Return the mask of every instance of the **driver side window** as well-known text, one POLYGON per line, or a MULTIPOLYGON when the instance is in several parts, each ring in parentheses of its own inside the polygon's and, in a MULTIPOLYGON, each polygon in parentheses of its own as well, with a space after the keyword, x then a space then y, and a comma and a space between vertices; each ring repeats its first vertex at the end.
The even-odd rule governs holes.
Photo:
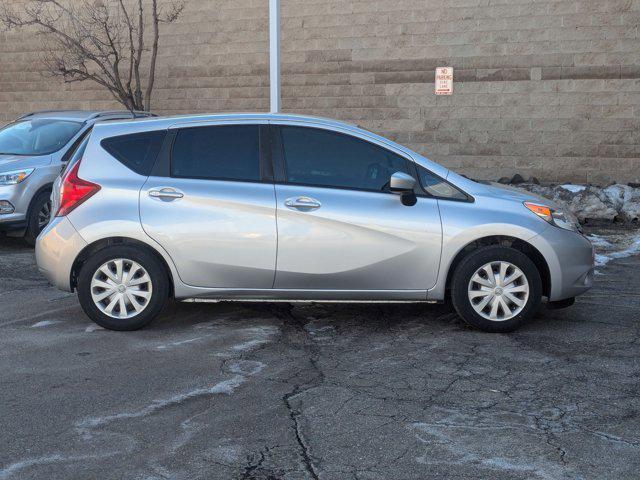
POLYGON ((306 127, 280 126, 287 183, 324 187, 346 188, 380 192, 387 191, 389 179, 393 173, 400 172, 408 173, 407 161, 402 157, 366 141, 342 133, 306 127))

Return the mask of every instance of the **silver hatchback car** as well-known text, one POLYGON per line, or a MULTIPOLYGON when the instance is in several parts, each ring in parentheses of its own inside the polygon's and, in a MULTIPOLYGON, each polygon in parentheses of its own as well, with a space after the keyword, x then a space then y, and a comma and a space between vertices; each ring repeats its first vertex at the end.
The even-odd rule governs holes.
POLYGON ((151 115, 143 112, 113 111, 42 111, 27 114, 0 129, 0 231, 15 236, 24 236, 27 241, 32 244, 44 226, 49 222, 51 211, 50 199, 53 182, 78 146, 88 135, 96 122, 102 121, 131 118, 151 115))
POLYGON ((489 332, 513 331, 534 315, 544 298, 557 307, 567 306, 593 285, 593 250, 573 217, 550 202, 527 193, 467 179, 391 141, 351 125, 324 119, 282 114, 231 114, 124 121, 98 125, 62 178, 54 217, 38 238, 36 251, 39 268, 60 290, 77 291, 82 308, 98 325, 115 330, 141 329, 160 313, 168 298, 189 301, 255 300, 267 301, 440 302, 450 298, 459 315, 470 324, 489 332))

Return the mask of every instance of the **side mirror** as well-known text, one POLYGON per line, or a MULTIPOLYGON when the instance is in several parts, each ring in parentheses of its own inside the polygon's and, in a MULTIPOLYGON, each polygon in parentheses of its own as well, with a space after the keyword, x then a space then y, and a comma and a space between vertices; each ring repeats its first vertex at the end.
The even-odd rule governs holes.
POLYGON ((412 176, 402 172, 396 172, 391 176, 389 186, 390 184, 390 191, 393 193, 399 194, 401 197, 402 204, 406 206, 414 206, 417 202, 417 198, 414 192, 416 181, 412 176))
POLYGON ((413 191, 416 183, 415 179, 411 176, 405 173, 401 172, 397 172, 391 175, 390 182, 390 190, 395 193, 401 193, 407 191, 413 191))

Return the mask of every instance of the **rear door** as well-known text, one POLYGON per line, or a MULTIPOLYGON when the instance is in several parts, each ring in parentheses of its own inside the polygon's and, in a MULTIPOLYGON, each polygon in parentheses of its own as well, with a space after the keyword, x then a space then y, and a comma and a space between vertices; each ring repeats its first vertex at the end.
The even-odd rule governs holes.
MULTIPOLYGON (((437 199, 421 196, 415 206, 403 206, 399 196, 389 192, 388 183, 391 175, 399 171, 412 174, 412 164, 398 152, 344 132, 286 124, 273 127, 276 150, 276 186, 279 241, 275 289, 308 289, 341 291, 347 297, 373 298, 375 290, 402 291, 395 298, 425 298, 425 291, 434 285, 437 277, 441 248, 441 225, 437 199)), ((341 292, 331 295, 341 299, 341 292)))
POLYGON ((173 259, 182 281, 189 285, 201 287, 249 289, 268 289, 273 287, 277 242, 274 187, 267 166, 264 144, 268 141, 267 126, 254 123, 239 124, 212 124, 171 129, 159 162, 141 191, 140 202, 141 221, 147 234, 160 243, 173 259))

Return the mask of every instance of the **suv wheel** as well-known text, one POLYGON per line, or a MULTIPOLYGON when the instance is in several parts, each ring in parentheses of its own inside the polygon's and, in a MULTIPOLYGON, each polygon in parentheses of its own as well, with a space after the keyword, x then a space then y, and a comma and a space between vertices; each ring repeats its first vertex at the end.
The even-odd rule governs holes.
POLYGON ((487 246, 474 251, 462 260, 454 272, 451 293, 454 307, 463 320, 475 327, 488 332, 512 332, 531 319, 539 309, 542 297, 542 282, 536 266, 528 257, 519 251, 511 248, 498 246, 487 246))
POLYGON ((99 325, 107 329, 123 331, 137 330, 147 325, 162 311, 169 294, 169 280, 163 265, 155 256, 135 247, 127 246, 116 246, 100 250, 86 261, 79 272, 77 289, 80 303, 86 314, 99 325))
POLYGON ((24 238, 28 244, 35 245, 36 238, 49 222, 51 217, 51 210, 52 206, 51 201, 51 191, 43 191, 35 197, 29 209, 27 216, 27 226, 24 238))

